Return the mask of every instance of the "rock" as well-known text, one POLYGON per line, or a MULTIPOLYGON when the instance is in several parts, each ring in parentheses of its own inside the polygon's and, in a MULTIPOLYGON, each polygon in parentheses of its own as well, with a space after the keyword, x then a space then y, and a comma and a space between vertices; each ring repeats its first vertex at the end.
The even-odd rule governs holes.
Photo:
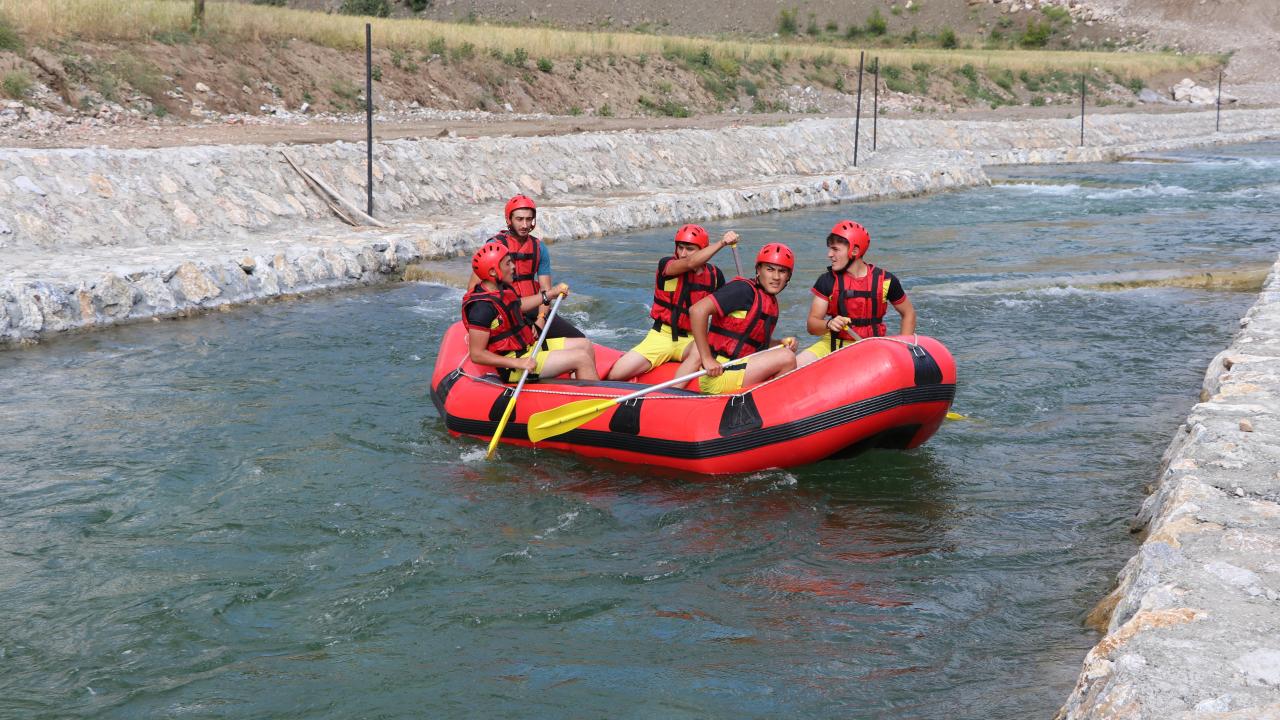
POLYGON ((247 274, 253 274, 256 267, 256 259, 250 256, 246 256, 241 258, 238 263, 241 269, 247 274))
POLYGON ((1167 102, 1166 98, 1149 88, 1143 87, 1138 94, 1138 101, 1147 104, 1163 103, 1167 102))
POLYGON ((1239 429, 1244 432, 1253 432, 1254 428, 1252 422, 1246 418, 1239 421, 1239 429))
POLYGON ((202 82, 197 82, 194 87, 196 92, 205 93, 211 93, 210 89, 207 85, 202 82))
POLYGON ((132 310, 135 302, 136 294, 135 288, 122 278, 114 273, 109 273, 96 283, 94 288, 101 312, 108 317, 115 319, 121 319, 127 317, 132 310))
POLYGON ((188 302, 197 304, 210 299, 215 298, 222 294, 221 288, 192 262, 185 262, 176 269, 170 281, 170 285, 176 285, 176 288, 188 302))
POLYGON ((1265 648, 1246 653, 1232 663, 1251 681, 1265 685, 1280 686, 1280 650, 1265 648))
POLYGON ((46 196, 47 192, 42 188, 36 184, 25 175, 19 175, 13 179, 14 185, 33 194, 41 196, 46 196))

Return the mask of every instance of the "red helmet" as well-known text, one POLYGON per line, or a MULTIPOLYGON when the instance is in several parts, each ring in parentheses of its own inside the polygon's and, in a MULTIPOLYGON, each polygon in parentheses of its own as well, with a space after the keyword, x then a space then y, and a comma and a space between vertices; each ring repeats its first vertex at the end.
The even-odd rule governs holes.
POLYGON ((536 217, 536 205, 532 199, 522 194, 519 194, 512 197, 506 204, 504 210, 504 220, 509 226, 511 214, 516 210, 521 209, 528 209, 533 210, 536 217))
POLYGON ((794 256, 791 250, 785 245, 781 243, 770 243, 762 247, 757 256, 755 261, 757 265, 761 263, 768 263, 784 267, 790 270, 794 270, 794 256))
POLYGON ((870 243, 869 233, 861 224, 848 220, 840 220, 831 230, 830 234, 842 238, 848 242, 852 251, 852 258, 861 258, 868 251, 870 243))
POLYGON ((500 266, 501 260, 511 252, 506 243, 494 241, 485 244, 473 254, 471 263, 473 271, 482 280, 491 280, 490 273, 491 269, 497 271, 497 279, 504 279, 500 266))
POLYGON ((700 249, 704 249, 708 246, 709 240, 708 234, 704 228, 695 224, 686 224, 677 231, 674 237, 674 242, 679 243, 687 243, 697 245, 700 249))

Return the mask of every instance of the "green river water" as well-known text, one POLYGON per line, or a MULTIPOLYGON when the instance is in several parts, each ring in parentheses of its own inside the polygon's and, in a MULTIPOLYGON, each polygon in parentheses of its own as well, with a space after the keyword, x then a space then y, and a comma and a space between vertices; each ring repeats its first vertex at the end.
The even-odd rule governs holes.
MULTIPOLYGON (((1148 286, 1146 281, 1205 270, 1267 267, 1277 255, 1280 144, 1178 152, 1187 162, 1033 167, 992 171, 998 186, 908 200, 843 206, 707 224, 713 235, 735 227, 748 257, 765 241, 787 241, 798 253, 797 279, 782 295, 784 332, 799 333, 829 226, 851 216, 872 230, 871 260, 900 275, 920 314, 920 331, 946 342, 960 365, 956 409, 965 414, 916 452, 879 452, 787 470, 709 479, 510 447, 485 463, 481 443, 449 437, 426 394, 436 341, 456 316, 460 291, 438 284, 407 284, 241 308, 181 322, 143 323, 0 353, 0 718, 426 718, 1050 717, 1065 698, 1096 635, 1081 623, 1136 547, 1127 527, 1175 429, 1195 401, 1205 365, 1231 338, 1254 293, 1148 286), (1103 281, 1134 281, 1130 290, 1095 290, 1103 281)), ((595 340, 623 348, 643 336, 655 260, 669 250, 672 227, 552 246, 556 276, 574 285, 566 310, 595 340)))

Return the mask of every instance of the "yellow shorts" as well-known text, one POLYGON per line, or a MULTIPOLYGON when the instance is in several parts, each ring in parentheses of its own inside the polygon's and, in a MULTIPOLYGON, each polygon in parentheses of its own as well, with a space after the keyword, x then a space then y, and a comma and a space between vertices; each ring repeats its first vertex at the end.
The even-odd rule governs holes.
MULTIPOLYGON (((814 355, 819 359, 827 356, 833 351, 831 345, 830 336, 825 336, 804 350, 814 355)), ((839 349, 853 344, 857 341, 850 341, 837 339, 835 349, 839 349)))
POLYGON ((641 355, 649 362, 651 367, 657 367, 671 360, 681 361, 686 348, 694 341, 691 335, 686 335, 676 340, 672 340, 670 326, 662 325, 663 331, 651 329, 643 340, 630 350, 641 355))
MULTIPOLYGON (((699 390, 705 394, 722 394, 734 392, 742 388, 745 375, 745 362, 733 367, 738 369, 727 369, 719 376, 714 378, 704 375, 699 378, 699 390)), ((729 359, 722 356, 717 356, 717 360, 723 364, 729 362, 729 359)))
MULTIPOLYGON (((536 359, 536 367, 530 374, 531 379, 542 372, 547 357, 550 351, 560 350, 564 349, 566 338, 548 338, 544 341, 536 359)), ((499 368, 499 373, 503 378, 505 382, 518 382, 520 372, 509 368, 499 368)), ((505 357, 520 358, 529 357, 533 352, 534 347, 530 346, 524 353, 509 352, 505 357)))

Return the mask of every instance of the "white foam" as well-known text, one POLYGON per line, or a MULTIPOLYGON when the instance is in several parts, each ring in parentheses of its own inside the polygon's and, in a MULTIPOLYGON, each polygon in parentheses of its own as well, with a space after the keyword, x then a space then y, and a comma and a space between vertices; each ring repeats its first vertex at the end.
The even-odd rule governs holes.
POLYGON ((1164 185, 1160 183, 1152 183, 1144 186, 1132 188, 1100 190, 1086 195, 1086 199, 1095 200, 1108 200, 1132 197, 1183 196, 1194 194, 1194 191, 1187 188, 1175 185, 1164 185))
POLYGON ((459 458, 462 463, 473 463, 485 460, 487 453, 487 448, 476 448, 462 452, 459 458))
POLYGON ((1072 183, 1056 184, 1012 183, 1003 183, 992 187, 1007 190, 1032 195, 1036 194, 1045 195, 1065 195, 1074 193, 1082 189, 1080 185, 1072 183))

